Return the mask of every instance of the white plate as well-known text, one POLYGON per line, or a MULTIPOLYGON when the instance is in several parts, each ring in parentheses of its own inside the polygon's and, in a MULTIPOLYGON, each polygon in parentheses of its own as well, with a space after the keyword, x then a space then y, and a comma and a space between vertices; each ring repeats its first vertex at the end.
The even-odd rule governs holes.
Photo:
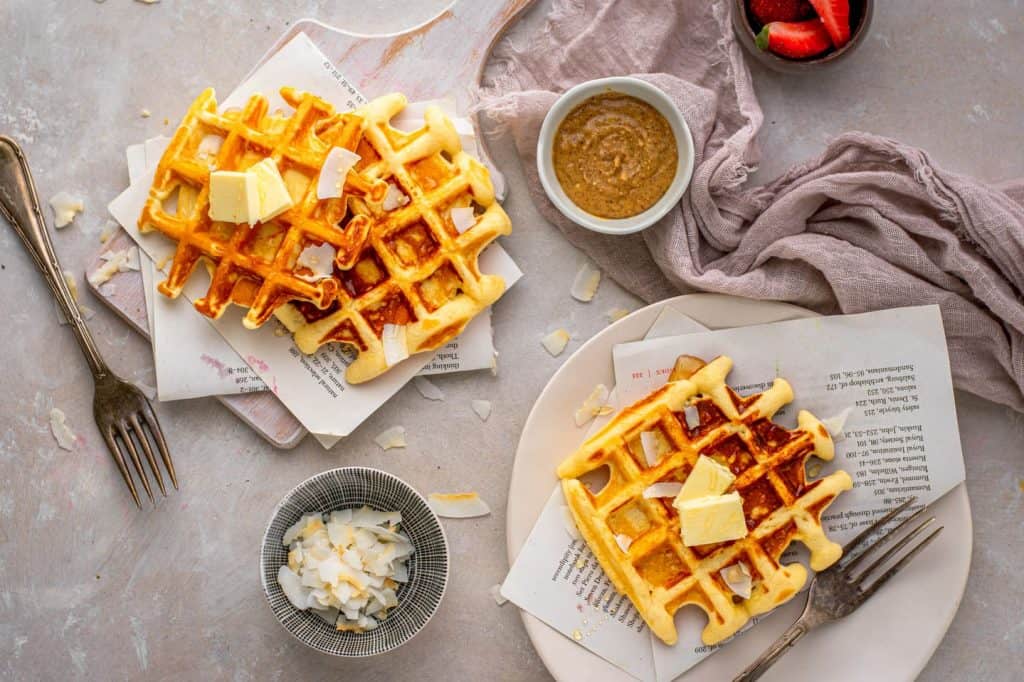
MULTIPOLYGON (((961 601, 969 569, 972 544, 972 521, 965 487, 960 485, 931 507, 944 531, 922 559, 900 574, 856 612, 844 620, 810 633, 764 677, 769 680, 821 682, 823 675, 833 682, 863 680, 913 680, 922 670, 945 633, 961 601)), ((713 294, 694 294, 658 302, 626 317, 590 339, 555 374, 537 400, 525 424, 514 463, 507 513, 507 548, 510 565, 519 552, 556 483, 555 467, 580 444, 586 430, 573 427, 571 414, 598 382, 613 385, 612 349, 615 344, 641 339, 666 304, 713 329, 742 326, 813 316, 813 312, 789 304, 749 300, 713 294)), ((549 671, 559 680, 632 680, 618 668, 591 653, 524 611, 522 616, 530 638, 549 671)), ((686 680, 731 680, 797 618, 804 602, 800 596, 685 674, 686 680)))

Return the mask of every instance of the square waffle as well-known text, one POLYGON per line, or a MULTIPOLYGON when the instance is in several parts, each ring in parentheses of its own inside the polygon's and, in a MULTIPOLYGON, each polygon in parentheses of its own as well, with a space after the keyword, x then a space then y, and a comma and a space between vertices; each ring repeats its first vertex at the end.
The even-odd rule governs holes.
POLYGON ((325 343, 340 342, 354 347, 359 356, 347 369, 346 380, 360 384, 388 370, 382 338, 385 324, 403 325, 409 354, 437 349, 459 334, 471 319, 500 297, 505 287, 502 277, 480 273, 477 256, 494 239, 511 231, 509 217, 496 202, 488 170, 463 150, 453 123, 436 107, 426 108, 424 127, 408 133, 392 128, 389 121, 406 106, 406 98, 398 93, 378 98, 355 112, 363 123, 356 170, 370 182, 387 182, 392 200, 377 204, 365 197, 354 197, 351 202, 356 212, 370 216, 371 224, 366 245, 351 269, 334 271, 341 284, 332 305, 323 310, 306 302, 280 308, 277 316, 294 334, 295 343, 305 353, 312 353, 325 343), (460 233, 452 217, 452 208, 472 208, 473 224, 460 233))
POLYGON ((706 645, 716 644, 737 632, 751 617, 769 611, 793 597, 806 582, 806 569, 798 563, 781 565, 780 555, 796 539, 809 548, 811 568, 820 571, 840 559, 841 547, 827 539, 821 524, 821 514, 839 493, 852 487, 850 476, 841 470, 815 481, 806 481, 805 463, 812 454, 829 461, 835 448, 825 427, 808 411, 799 412, 797 430, 788 430, 772 422, 772 416, 794 397, 789 383, 779 378, 763 393, 741 398, 725 382, 733 362, 723 355, 708 363, 683 355, 666 385, 625 409, 558 467, 564 493, 580 532, 619 592, 629 597, 654 634, 670 646, 678 639, 673 615, 684 605, 695 604, 705 611, 709 620, 701 636, 706 645), (643 491, 658 481, 685 481, 698 457, 703 454, 728 467, 737 478, 728 490, 740 492, 749 535, 731 542, 687 547, 682 542, 678 513, 669 498, 643 498, 643 491), (753 578, 752 594, 747 600, 733 593, 718 572, 742 561, 753 578), (641 432, 654 431, 665 445, 653 466, 649 466, 641 445, 641 432), (608 485, 594 494, 579 478, 608 465, 608 485), (700 424, 690 429, 684 414, 687 406, 695 406, 700 424), (618 535, 627 535, 632 541, 624 551, 615 540, 618 535))
POLYGON ((254 94, 242 109, 218 112, 214 91, 208 88, 193 102, 157 166, 154 181, 138 223, 141 232, 157 230, 178 243, 167 279, 158 286, 161 293, 175 299, 201 259, 211 268, 211 281, 206 295, 195 302, 197 311, 217 319, 232 302, 249 308, 243 322, 249 329, 259 327, 283 304, 291 300, 306 301, 318 309, 330 306, 340 285, 335 278, 312 282, 296 274, 296 259, 306 246, 328 243, 335 247, 337 267, 349 268, 362 251, 370 225, 367 215, 349 214, 347 198, 361 197, 373 202, 382 202, 387 186, 350 171, 345 179, 343 199, 317 200, 315 183, 329 150, 335 146, 355 150, 362 139, 362 119, 353 113, 336 113, 332 105, 311 94, 282 87, 281 96, 294 110, 288 117, 280 112, 269 113, 266 97, 254 94), (209 179, 211 170, 243 171, 267 156, 275 161, 295 206, 270 221, 253 226, 213 221, 209 218, 209 179))

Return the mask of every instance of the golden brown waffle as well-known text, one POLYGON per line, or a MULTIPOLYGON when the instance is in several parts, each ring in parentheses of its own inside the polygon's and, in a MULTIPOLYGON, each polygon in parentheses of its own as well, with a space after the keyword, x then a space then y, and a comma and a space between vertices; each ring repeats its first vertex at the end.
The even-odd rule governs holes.
POLYGON ((356 172, 347 173, 342 199, 317 200, 316 183, 323 162, 333 146, 356 150, 362 135, 362 119, 353 113, 336 113, 332 105, 311 94, 282 87, 281 96, 295 110, 291 114, 269 113, 266 97, 253 95, 243 109, 218 112, 214 91, 208 88, 193 102, 157 166, 154 182, 138 223, 141 232, 158 230, 178 243, 167 279, 158 286, 162 294, 176 298, 202 258, 213 268, 207 295, 194 303, 202 314, 218 319, 230 302, 249 307, 243 323, 253 329, 264 323, 278 307, 290 300, 304 300, 321 309, 333 303, 340 283, 331 277, 313 283, 295 275, 295 261, 306 246, 329 243, 337 250, 336 266, 349 268, 363 249, 370 224, 366 215, 350 215, 347 210, 348 198, 361 197, 380 203, 387 188, 382 182, 370 180, 356 172), (210 170, 244 170, 268 156, 276 162, 295 206, 273 219, 255 226, 211 221, 208 215, 210 170))
POLYGON ((810 483, 805 478, 805 463, 812 454, 829 461, 835 450, 826 428, 806 410, 799 413, 797 430, 787 430, 770 421, 775 412, 794 397, 788 383, 780 378, 764 393, 741 398, 724 383, 733 361, 723 355, 708 364, 683 356, 665 386, 625 409, 558 467, 565 497, 583 537, 618 590, 629 597, 654 634, 670 645, 677 641, 674 613, 685 604, 697 604, 710 618, 701 636, 708 646, 735 634, 753 616, 771 610, 793 597, 806 582, 806 569, 798 563, 780 565, 780 555, 796 539, 809 547, 811 569, 822 570, 841 557, 841 547, 827 539, 819 517, 840 492, 852 488, 851 478, 842 470, 810 483), (749 535, 733 542, 687 547, 682 543, 678 514, 670 498, 645 499, 642 491, 658 481, 684 481, 701 453, 728 467, 737 478, 728 490, 740 492, 749 535), (752 595, 745 600, 732 592, 718 572, 743 561, 753 578, 752 595), (668 443, 653 467, 648 467, 639 436, 642 431, 656 431, 668 443), (607 485, 595 495, 578 478, 607 465, 610 475, 607 485), (690 430, 683 412, 688 405, 696 406, 700 424, 690 430), (626 535, 633 541, 623 552, 615 536, 626 535))
POLYGON ((437 106, 426 109, 424 127, 409 133, 394 129, 388 122, 406 106, 406 98, 398 93, 376 99, 356 112, 363 122, 362 140, 356 151, 362 158, 355 168, 368 179, 392 184, 402 199, 381 205, 355 197, 351 202, 356 212, 370 214, 372 222, 366 247, 351 270, 334 272, 341 282, 335 303, 325 311, 304 303, 279 309, 278 318, 294 333, 295 343, 306 354, 329 342, 349 343, 359 354, 345 375, 350 383, 361 383, 388 370, 382 339, 384 324, 404 325, 409 354, 437 349, 459 334, 471 319, 499 298, 506 287, 501 276, 481 274, 477 261, 479 253, 497 237, 511 231, 510 219, 496 202, 488 170, 463 150, 456 129, 437 106), (449 213, 453 207, 473 207, 475 223, 460 234, 449 213))

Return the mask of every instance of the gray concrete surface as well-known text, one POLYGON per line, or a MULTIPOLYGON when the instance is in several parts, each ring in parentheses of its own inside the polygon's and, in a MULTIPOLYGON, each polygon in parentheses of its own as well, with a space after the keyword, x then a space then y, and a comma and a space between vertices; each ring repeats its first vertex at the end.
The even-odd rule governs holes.
MULTIPOLYGON (((68 330, 58 327, 49 294, 11 230, 0 226, 0 319, 6 320, 0 350, 4 388, 0 395, 0 676, 10 679, 543 679, 547 676, 512 606, 497 608, 486 590, 507 571, 504 536, 507 485, 519 432, 535 397, 564 358, 550 358, 536 341, 547 329, 563 325, 575 332, 569 352, 605 325, 604 310, 637 302, 608 281, 590 306, 568 297, 576 253, 535 211, 524 192, 517 160, 507 145, 498 145, 497 161, 510 177, 514 234, 503 241, 528 275, 496 307, 495 322, 501 372, 438 378, 448 401, 430 404, 409 386, 348 440, 327 453, 310 439, 291 452, 275 452, 212 399, 160 404, 158 411, 184 486, 153 509, 135 511, 91 421, 91 380, 68 330), (263 601, 257 571, 259 541, 270 509, 286 490, 311 474, 344 463, 374 466, 394 472, 422 491, 471 488, 479 491, 495 511, 488 518, 446 523, 455 560, 447 599, 425 633, 390 657, 344 662, 313 654, 283 633, 263 601), (48 430, 47 415, 55 405, 85 441, 74 453, 58 450, 48 430), (409 449, 381 453, 371 437, 394 422, 409 427, 409 449), (468 408, 471 398, 493 399, 496 411, 483 427, 468 408)), ((107 217, 103 206, 127 183, 123 147, 167 130, 163 118, 175 119, 197 90, 208 83, 228 91, 293 20, 307 15, 361 32, 391 32, 431 17, 445 2, 404 3, 394 0, 264 3, 165 0, 152 6, 125 0, 6 0, 0 7, 0 129, 25 145, 42 197, 69 188, 85 194, 88 210, 54 240, 61 259, 79 278, 107 217)), ((868 45, 839 69, 812 81, 753 70, 765 113, 763 179, 820 149, 823 139, 850 128, 864 129, 921 144, 943 166, 995 181, 1024 173, 1024 24, 1019 1, 881 2, 868 45)), ((958 404, 975 528, 973 565, 963 606, 921 680, 1017 679, 1024 650, 1024 581, 1021 577, 1024 418, 1005 409, 961 393, 958 404)), ((128 377, 153 383, 150 347, 86 293, 86 304, 98 311, 91 324, 111 365, 128 377)), ((538 20, 541 6, 520 30, 538 20)))

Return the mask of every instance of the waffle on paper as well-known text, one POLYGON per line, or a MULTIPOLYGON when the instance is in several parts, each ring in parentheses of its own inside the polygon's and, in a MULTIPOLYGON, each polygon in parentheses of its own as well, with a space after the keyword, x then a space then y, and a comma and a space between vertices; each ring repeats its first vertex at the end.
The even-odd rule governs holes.
POLYGON ((158 231, 178 243, 166 280, 157 287, 163 295, 176 298, 202 259, 210 270, 211 281, 206 295, 195 301, 195 308, 208 317, 219 318, 231 302, 248 308, 243 322, 248 329, 261 326, 280 306, 291 300, 305 301, 319 309, 333 304, 340 284, 334 277, 312 282, 296 274, 296 259, 306 246, 328 243, 337 250, 336 267, 349 268, 364 247, 370 227, 369 217, 349 211, 349 199, 359 197, 371 202, 382 202, 387 186, 350 171, 344 182, 344 198, 319 200, 316 195, 317 177, 332 146, 355 150, 361 141, 363 120, 353 113, 336 113, 332 105, 314 95, 282 87, 280 94, 294 112, 268 112, 268 101, 261 95, 252 95, 243 108, 218 112, 214 91, 208 88, 193 102, 158 164, 153 184, 138 223, 141 232, 158 231), (253 226, 213 221, 209 217, 209 181, 212 170, 243 171, 268 156, 275 161, 295 206, 270 221, 253 226))
POLYGON ((364 383, 389 369, 382 338, 386 324, 403 327, 407 351, 411 354, 437 349, 458 335, 470 320, 499 298, 506 287, 502 277, 480 273, 478 254, 497 237, 511 232, 511 221, 495 200, 493 186, 486 168, 462 149, 460 138, 452 123, 438 107, 427 107, 423 127, 408 133, 393 128, 389 121, 406 107, 406 97, 395 93, 378 98, 355 112, 363 123, 356 170, 369 181, 389 184, 387 199, 379 204, 358 195, 350 200, 354 211, 371 219, 366 246, 350 269, 334 271, 340 283, 335 301, 325 310, 304 302, 279 309, 277 317, 292 331, 298 348, 308 355, 326 343, 339 342, 353 346, 359 355, 346 372, 349 383, 364 383), (471 225, 458 228, 451 209, 472 210, 471 225))
POLYGON ((789 383, 779 378, 765 392, 741 398, 725 382, 733 362, 723 355, 708 363, 682 355, 667 384, 624 410, 558 467, 565 497, 582 535, 618 591, 629 597, 654 634, 670 646, 678 640, 673 614, 688 603, 698 605, 709 617, 701 637, 706 645, 717 644, 740 630, 752 617, 771 610, 793 597, 807 581, 806 569, 798 563, 780 564, 781 553, 796 539, 808 546, 812 570, 822 570, 841 558, 841 547, 826 538, 820 515, 839 493, 852 487, 851 478, 841 470, 814 481, 806 481, 805 464, 811 455, 830 461, 835 448, 825 427, 809 412, 800 411, 796 430, 788 430, 772 422, 773 415, 794 397, 789 383), (684 482, 700 454, 728 467, 737 478, 729 489, 742 495, 748 536, 731 542, 687 547, 682 542, 678 513, 669 498, 644 499, 643 491, 656 482, 684 482), (719 572, 741 562, 749 569, 754 586, 747 600, 732 592, 719 572), (648 466, 639 435, 645 431, 655 432, 667 445, 653 466, 648 466), (608 484, 595 494, 579 478, 608 465, 608 484), (699 423, 690 429, 684 414, 688 406, 696 407, 699 423), (632 540, 623 551, 615 536, 624 534, 632 540))

